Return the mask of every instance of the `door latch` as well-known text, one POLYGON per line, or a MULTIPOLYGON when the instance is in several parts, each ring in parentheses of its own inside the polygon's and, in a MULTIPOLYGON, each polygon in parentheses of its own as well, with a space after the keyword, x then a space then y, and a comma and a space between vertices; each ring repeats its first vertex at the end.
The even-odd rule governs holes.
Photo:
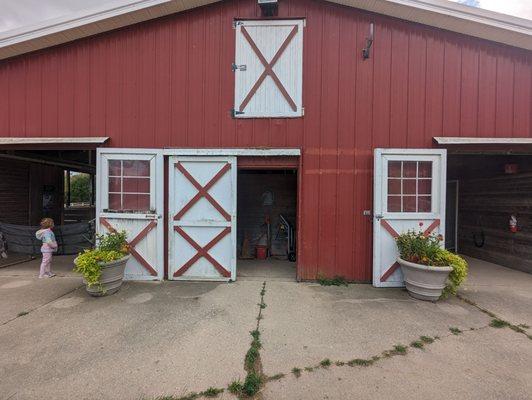
POLYGON ((239 71, 246 71, 247 69, 247 65, 243 64, 242 65, 238 65, 234 63, 232 65, 232 71, 234 72, 238 70, 239 71))
POLYGON ((374 216, 376 220, 381 220, 383 217, 383 215, 381 214, 377 214, 374 216))

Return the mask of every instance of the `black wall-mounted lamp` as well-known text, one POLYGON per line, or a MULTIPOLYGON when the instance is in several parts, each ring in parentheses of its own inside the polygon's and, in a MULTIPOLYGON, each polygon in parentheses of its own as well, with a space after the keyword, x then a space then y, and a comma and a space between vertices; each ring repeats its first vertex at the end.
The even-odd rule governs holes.
POLYGON ((260 6, 263 16, 272 17, 270 16, 275 16, 277 15, 278 5, 278 0, 258 0, 258 5, 260 6))
POLYGON ((374 23, 370 23, 370 28, 369 35, 366 39, 366 44, 364 48, 362 50, 362 55, 364 60, 368 59, 370 56, 370 49, 372 46, 374 35, 374 23))

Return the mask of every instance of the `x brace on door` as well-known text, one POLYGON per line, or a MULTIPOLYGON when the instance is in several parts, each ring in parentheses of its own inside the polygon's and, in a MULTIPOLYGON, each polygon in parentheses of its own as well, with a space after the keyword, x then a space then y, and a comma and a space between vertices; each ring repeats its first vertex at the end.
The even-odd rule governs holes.
POLYGON ((208 192, 208 191, 226 172, 230 170, 231 165, 227 162, 218 173, 203 187, 183 166, 179 161, 175 165, 178 170, 187 178, 198 191, 198 193, 172 218, 176 221, 181 219, 190 209, 193 205, 203 197, 205 197, 227 221, 231 221, 231 217, 223 208, 208 192))
POLYGON ((174 230, 180 234, 197 252, 195 256, 188 260, 179 270, 174 273, 174 277, 180 276, 184 273, 198 260, 203 257, 209 261, 223 277, 230 277, 232 274, 207 252, 218 243, 222 239, 231 232, 231 228, 227 227, 223 230, 213 239, 209 242, 206 246, 202 247, 195 241, 180 227, 174 225, 174 230))
MULTIPOLYGON (((397 261, 381 276, 380 281, 385 282, 400 266, 397 261)), ((388 222, 383 219, 381 219, 380 223, 385 230, 395 239, 400 235, 391 227, 391 226, 388 222)), ((434 229, 440 225, 440 220, 436 219, 423 233, 424 237, 428 237, 434 229)))
MULTIPOLYGON (((157 225, 157 221, 152 219, 149 224, 140 231, 134 239, 128 242, 130 252, 137 261, 149 272, 151 276, 157 276, 157 273, 153 267, 135 250, 135 246, 157 225)), ((104 217, 100 217, 100 223, 104 226, 111 232, 116 231, 116 230, 104 217)))
POLYGON ((297 111, 297 106, 273 70, 274 66, 280 58, 298 31, 298 27, 296 24, 272 59, 269 64, 260 50, 244 26, 241 27, 241 32, 263 65, 265 69, 242 102, 239 107, 239 111, 242 112, 245 108, 267 76, 270 76, 290 106, 293 111, 297 111))

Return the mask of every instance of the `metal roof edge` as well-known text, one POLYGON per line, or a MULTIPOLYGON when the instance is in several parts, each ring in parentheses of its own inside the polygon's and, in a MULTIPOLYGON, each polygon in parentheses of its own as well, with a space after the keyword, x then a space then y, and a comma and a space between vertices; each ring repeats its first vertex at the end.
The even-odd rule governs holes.
MULTIPOLYGON (((68 42, 137 23, 217 2, 221 0, 138 0, 124 5, 116 1, 97 8, 87 9, 38 24, 5 32, 0 35, 0 60, 21 54, 68 42)), ((532 20, 525 19, 450 2, 446 0, 325 0, 330 2, 373 12, 456 32, 526 49, 532 51, 532 20)))

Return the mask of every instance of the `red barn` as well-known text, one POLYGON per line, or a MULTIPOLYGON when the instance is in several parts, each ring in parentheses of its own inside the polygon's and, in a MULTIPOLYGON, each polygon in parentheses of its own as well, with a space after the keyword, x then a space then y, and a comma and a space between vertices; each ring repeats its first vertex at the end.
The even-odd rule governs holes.
POLYGON ((294 278, 305 280, 337 275, 352 281, 372 281, 377 287, 402 285, 400 271, 396 269, 394 235, 408 228, 445 234, 447 246, 465 254, 531 272, 532 268, 532 140, 531 123, 532 21, 471 8, 441 0, 372 1, 262 0, 161 0, 139 2, 109 10, 94 10, 0 36, 0 222, 29 225, 48 215, 63 223, 96 218, 100 231, 113 227, 127 229, 134 252, 126 273, 129 279, 190 279, 229 280, 257 265, 265 271, 294 270, 294 278), (82 172, 94 181, 91 198, 81 205, 72 200, 71 185, 82 172), (262 263, 245 261, 256 256, 270 258, 262 263), (508 229, 513 216, 518 229, 508 229))

